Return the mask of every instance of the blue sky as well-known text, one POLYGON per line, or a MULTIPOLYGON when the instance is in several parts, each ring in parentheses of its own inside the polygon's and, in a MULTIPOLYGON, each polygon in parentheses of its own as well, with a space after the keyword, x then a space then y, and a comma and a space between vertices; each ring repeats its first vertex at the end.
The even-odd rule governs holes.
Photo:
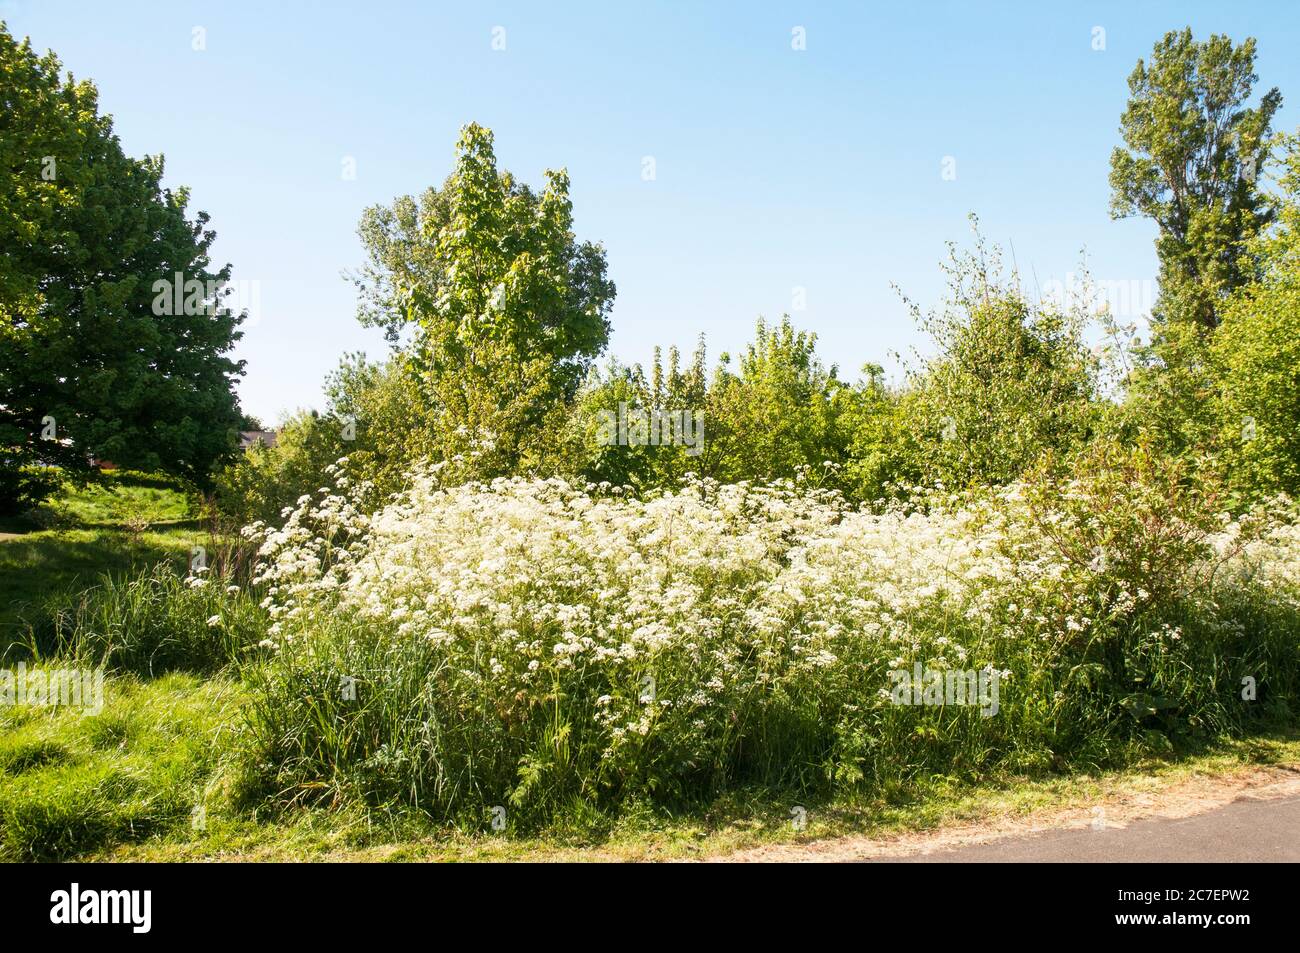
POLYGON ((1284 3, 563 3, 173 3, 0 0, 10 30, 56 51, 77 77, 94 79, 127 152, 166 155, 168 183, 192 188, 192 209, 207 209, 219 234, 214 256, 259 289, 260 314, 236 353, 248 363, 240 391, 246 409, 272 422, 286 409, 321 405, 321 381, 346 350, 384 353, 382 337, 356 324, 354 290, 341 274, 363 260, 354 229, 363 208, 440 183, 450 169, 458 127, 473 119, 495 130, 499 164, 535 185, 546 167, 569 168, 578 236, 604 242, 617 294, 610 350, 627 361, 645 360, 656 343, 691 349, 703 330, 712 358, 749 340, 756 318, 790 312, 797 325, 818 332, 822 356, 852 379, 868 360, 898 367, 890 356, 925 344, 890 282, 924 305, 939 301, 946 240, 969 240, 968 212, 978 213, 987 239, 1012 249, 1023 276, 1042 285, 1076 271, 1082 249, 1101 281, 1149 282, 1156 276, 1151 223, 1109 220, 1107 171, 1130 71, 1165 31, 1190 25, 1199 38, 1216 31, 1259 40, 1257 93, 1277 85, 1288 98, 1276 127, 1291 130, 1300 122, 1300 9, 1284 3), (807 49, 792 50, 793 28, 804 27, 807 49), (1093 50, 1094 26, 1105 29, 1105 50, 1093 50), (505 50, 492 49, 495 27, 504 28, 505 50), (646 156, 654 157, 655 179, 642 178, 646 156), (941 176, 948 156, 955 160, 956 179, 941 176), (795 288, 804 288, 805 308, 793 311, 795 288), (347 157, 355 159, 355 180, 342 175, 347 157), (194 50, 195 27, 203 28, 204 50, 194 50))

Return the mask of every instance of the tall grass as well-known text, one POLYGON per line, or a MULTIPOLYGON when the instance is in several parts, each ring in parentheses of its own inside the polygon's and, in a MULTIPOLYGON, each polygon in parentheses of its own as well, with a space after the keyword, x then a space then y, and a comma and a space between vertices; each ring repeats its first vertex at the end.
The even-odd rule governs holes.
MULTIPOLYGON (((912 657, 930 662, 943 650, 939 638, 962 643, 1005 671, 995 715, 967 705, 897 705, 883 695, 892 661, 862 642, 843 641, 838 665, 813 673, 789 658, 706 709, 693 706, 680 718, 645 701, 650 727, 632 744, 619 743, 599 716, 603 697, 644 687, 635 675, 624 681, 592 667, 557 675, 528 695, 500 690, 484 652, 457 652, 362 621, 334 617, 250 671, 246 753, 261 783, 251 794, 289 804, 414 806, 437 818, 480 827, 495 806, 505 806, 516 827, 546 825, 579 808, 614 815, 627 804, 648 802, 672 810, 698 808, 729 791, 751 788, 802 799, 877 793, 935 776, 968 783, 1001 774, 1110 767, 1258 726, 1294 722, 1300 689, 1300 616, 1249 600, 1228 606, 1219 620, 1184 619, 1179 640, 1171 641, 1141 627, 1064 648, 989 638, 959 618, 932 616, 935 636, 917 643, 912 657), (1255 679, 1258 698, 1242 699, 1243 678, 1255 679)), ((701 689, 700 674, 685 654, 666 650, 655 657, 656 700, 678 702, 701 689)))
POLYGON ((95 585, 72 596, 53 595, 26 625, 24 645, 34 659, 56 658, 148 677, 178 670, 199 674, 215 672, 248 656, 263 637, 269 623, 265 612, 246 590, 205 573, 182 575, 166 563, 132 575, 107 574, 95 585))

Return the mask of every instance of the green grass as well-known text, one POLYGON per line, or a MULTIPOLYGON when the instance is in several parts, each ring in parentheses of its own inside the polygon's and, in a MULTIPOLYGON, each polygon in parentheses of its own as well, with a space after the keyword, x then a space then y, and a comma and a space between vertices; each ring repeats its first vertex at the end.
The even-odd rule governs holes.
POLYGON ((58 592, 72 593, 95 584, 102 573, 128 573, 163 562, 184 569, 192 547, 203 543, 207 536, 192 517, 190 502, 178 484, 164 478, 128 472, 105 473, 103 485, 67 489, 59 498, 43 505, 32 520, 10 521, 0 529, 0 657, 20 639, 24 618, 58 592))
POLYGON ((271 623, 266 612, 246 589, 227 590, 224 580, 184 574, 162 562, 147 571, 125 577, 107 576, 79 594, 55 596, 32 620, 24 632, 26 654, 33 659, 60 659, 86 667, 150 677, 173 671, 210 675, 249 659, 271 623))
POLYGON ((189 826, 196 807, 204 802, 205 791, 236 722, 233 716, 242 693, 237 683, 224 679, 206 680, 179 674, 144 682, 129 676, 105 680, 103 712, 94 715, 69 707, 0 706, 0 860, 59 860, 189 826))
POLYGON ((121 528, 135 517, 147 519, 151 525, 172 524, 191 519, 193 515, 191 502, 177 482, 167 477, 127 471, 111 471, 103 474, 103 483, 85 486, 59 496, 44 507, 53 517, 83 527, 121 528))
POLYGON ((976 785, 954 784, 942 777, 924 780, 873 798, 807 803, 807 827, 797 831, 791 823, 791 803, 759 793, 736 792, 701 811, 676 816, 648 811, 630 813, 612 826, 584 827, 576 822, 524 837, 509 828, 503 835, 492 832, 486 816, 480 824, 451 826, 415 814, 362 811, 354 805, 337 810, 306 809, 270 814, 247 814, 228 809, 229 775, 219 774, 206 785, 208 810, 203 830, 179 821, 139 837, 118 837, 81 856, 88 861, 165 862, 212 860, 301 861, 578 861, 699 859, 775 845, 797 845, 830 838, 854 836, 884 837, 912 831, 935 830, 959 824, 992 823, 1060 810, 1088 811, 1098 804, 1156 794, 1178 783, 1236 775, 1264 765, 1300 765, 1300 731, 1287 730, 1247 739, 1224 739, 1182 755, 1152 758, 1118 771, 1032 778, 1016 775, 994 777, 976 785))

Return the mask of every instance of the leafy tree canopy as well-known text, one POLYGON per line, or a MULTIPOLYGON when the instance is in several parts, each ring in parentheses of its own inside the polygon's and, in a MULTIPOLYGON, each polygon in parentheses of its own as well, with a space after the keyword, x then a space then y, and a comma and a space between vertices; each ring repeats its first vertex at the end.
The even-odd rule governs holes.
POLYGON ((361 321, 383 327, 394 342, 409 331, 412 340, 404 358, 421 387, 431 409, 437 454, 447 460, 473 453, 484 474, 539 467, 555 447, 554 434, 596 356, 606 347, 609 330, 607 315, 615 295, 600 245, 575 240, 567 172, 549 170, 540 195, 497 167, 491 131, 471 123, 461 131, 454 170, 440 190, 429 189, 421 200, 401 198, 391 206, 368 209, 359 228, 370 259, 356 280, 362 294, 361 321))
POLYGON ((1116 218, 1137 214, 1152 218, 1160 228, 1157 245, 1161 269, 1161 314, 1165 320, 1185 320, 1209 329, 1217 325, 1220 301, 1242 281, 1243 244, 1269 222, 1271 212, 1256 182, 1269 152, 1270 124, 1283 99, 1277 89, 1268 90, 1255 107, 1247 105, 1256 82, 1254 38, 1235 46, 1227 36, 1214 35, 1204 42, 1194 41, 1190 29, 1169 33, 1155 46, 1150 62, 1140 60, 1129 79, 1130 99, 1120 121, 1125 146, 1114 148, 1111 159, 1112 213, 1116 218))
POLYGON ((1282 139, 1283 170, 1277 227, 1255 241, 1252 249, 1260 266, 1256 279, 1240 288, 1225 306, 1223 322, 1216 335, 1213 350, 1215 373, 1222 386, 1218 433, 1235 488, 1247 498, 1263 493, 1283 492, 1300 497, 1300 133, 1282 139))
POLYGON ((37 468, 54 463, 73 475, 89 473, 92 456, 146 471, 162 469, 205 486, 215 462, 231 451, 241 418, 232 386, 243 366, 225 356, 237 340, 240 318, 221 305, 231 268, 212 269, 207 251, 216 234, 206 228, 208 215, 187 218, 188 191, 162 188, 162 158, 134 159, 123 153, 109 117, 99 115, 96 87, 63 74, 55 55, 36 56, 27 40, 20 44, 0 25, 0 247, 0 494, 0 509, 13 510, 35 501, 50 485, 37 468))

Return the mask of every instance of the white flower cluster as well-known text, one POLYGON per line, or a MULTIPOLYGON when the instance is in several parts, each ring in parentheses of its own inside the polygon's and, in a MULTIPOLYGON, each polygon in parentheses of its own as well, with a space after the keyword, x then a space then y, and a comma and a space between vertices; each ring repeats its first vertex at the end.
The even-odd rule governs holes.
MULTIPOLYGON (((372 516, 360 513, 346 488, 303 498, 280 529, 252 526, 245 532, 261 540, 258 583, 266 584, 275 640, 294 639, 328 619, 349 618, 398 638, 424 639, 444 649, 466 677, 494 685, 505 718, 516 699, 540 693, 561 679, 587 680, 592 716, 615 740, 645 735, 664 717, 696 718, 784 680, 828 678, 839 667, 879 663, 880 673, 912 663, 972 667, 994 663, 986 648, 1003 639, 1071 640, 1100 623, 1138 611, 1149 594, 1139 583, 1107 577, 1108 559, 1072 560, 1028 514, 1017 487, 964 507, 931 501, 925 511, 898 507, 879 513, 849 510, 834 494, 781 484, 766 486, 693 480, 677 491, 639 500, 611 488, 516 478, 444 489, 435 471, 416 476, 409 491, 372 516)), ((1293 601, 1300 572, 1300 528, 1290 524, 1237 553, 1220 578, 1224 585, 1271 585, 1293 601)), ((1226 526, 1218 550, 1232 551, 1233 525, 1226 526)), ((875 688, 855 703, 871 704, 875 688)))

